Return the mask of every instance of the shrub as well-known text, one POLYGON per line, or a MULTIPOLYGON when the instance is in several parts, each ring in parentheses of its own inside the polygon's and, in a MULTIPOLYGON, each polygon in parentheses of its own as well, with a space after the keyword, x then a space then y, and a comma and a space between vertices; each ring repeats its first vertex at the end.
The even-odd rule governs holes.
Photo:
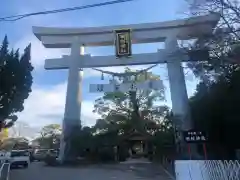
POLYGON ((112 147, 103 147, 99 149, 99 156, 101 161, 105 162, 114 161, 114 155, 115 157, 114 152, 114 151, 112 147))
POLYGON ((118 157, 119 161, 126 161, 126 160, 129 156, 128 149, 124 146, 120 146, 122 147, 119 147, 118 153, 118 157))
POLYGON ((50 166, 54 166, 58 165, 58 161, 57 161, 56 157, 49 155, 47 155, 44 160, 45 164, 50 166))

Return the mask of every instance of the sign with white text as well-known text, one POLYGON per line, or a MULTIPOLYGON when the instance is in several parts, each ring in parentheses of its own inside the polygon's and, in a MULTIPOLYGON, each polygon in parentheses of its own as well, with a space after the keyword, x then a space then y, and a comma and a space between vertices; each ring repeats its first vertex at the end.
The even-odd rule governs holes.
POLYGON ((114 84, 90 84, 90 92, 94 93, 99 92, 118 92, 116 91, 125 92, 132 91, 143 90, 147 90, 151 89, 158 90, 164 89, 163 83, 162 80, 157 80, 153 81, 147 81, 140 83, 132 83, 114 84))
POLYGON ((207 141, 207 137, 205 132, 200 131, 188 130, 190 131, 185 131, 184 130, 183 135, 185 142, 190 143, 205 143, 207 141))

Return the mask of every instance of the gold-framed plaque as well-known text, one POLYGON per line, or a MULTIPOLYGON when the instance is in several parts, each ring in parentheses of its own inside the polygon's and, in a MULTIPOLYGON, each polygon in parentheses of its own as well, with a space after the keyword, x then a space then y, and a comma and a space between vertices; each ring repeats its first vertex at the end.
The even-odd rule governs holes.
POLYGON ((132 50, 131 33, 131 29, 121 29, 113 31, 115 32, 115 42, 116 56, 117 58, 126 57, 130 57, 132 54, 132 50))

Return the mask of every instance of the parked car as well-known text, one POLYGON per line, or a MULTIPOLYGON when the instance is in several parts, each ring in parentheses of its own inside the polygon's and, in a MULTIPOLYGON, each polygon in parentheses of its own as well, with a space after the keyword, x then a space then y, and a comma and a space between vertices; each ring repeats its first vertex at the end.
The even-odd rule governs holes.
POLYGON ((22 167, 27 168, 30 163, 30 155, 28 151, 29 150, 13 150, 10 152, 10 156, 9 161, 11 165, 11 167, 16 166, 24 166, 22 167))
POLYGON ((44 160, 48 152, 48 149, 36 149, 33 154, 33 160, 41 161, 44 160))

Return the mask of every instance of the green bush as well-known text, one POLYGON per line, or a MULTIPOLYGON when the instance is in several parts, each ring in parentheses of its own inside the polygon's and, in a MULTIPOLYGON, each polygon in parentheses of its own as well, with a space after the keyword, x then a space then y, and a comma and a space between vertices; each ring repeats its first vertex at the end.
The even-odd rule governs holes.
POLYGON ((49 166, 54 166, 58 165, 58 163, 56 159, 56 157, 49 155, 47 155, 44 160, 45 164, 49 166))
POLYGON ((124 146, 120 147, 119 146, 118 153, 118 160, 121 161, 126 161, 126 160, 129 156, 128 149, 124 146))
POLYGON ((114 157, 115 157, 113 148, 111 147, 103 147, 101 148, 100 148, 98 153, 99 153, 98 155, 100 160, 103 162, 105 162, 114 161, 114 157))

